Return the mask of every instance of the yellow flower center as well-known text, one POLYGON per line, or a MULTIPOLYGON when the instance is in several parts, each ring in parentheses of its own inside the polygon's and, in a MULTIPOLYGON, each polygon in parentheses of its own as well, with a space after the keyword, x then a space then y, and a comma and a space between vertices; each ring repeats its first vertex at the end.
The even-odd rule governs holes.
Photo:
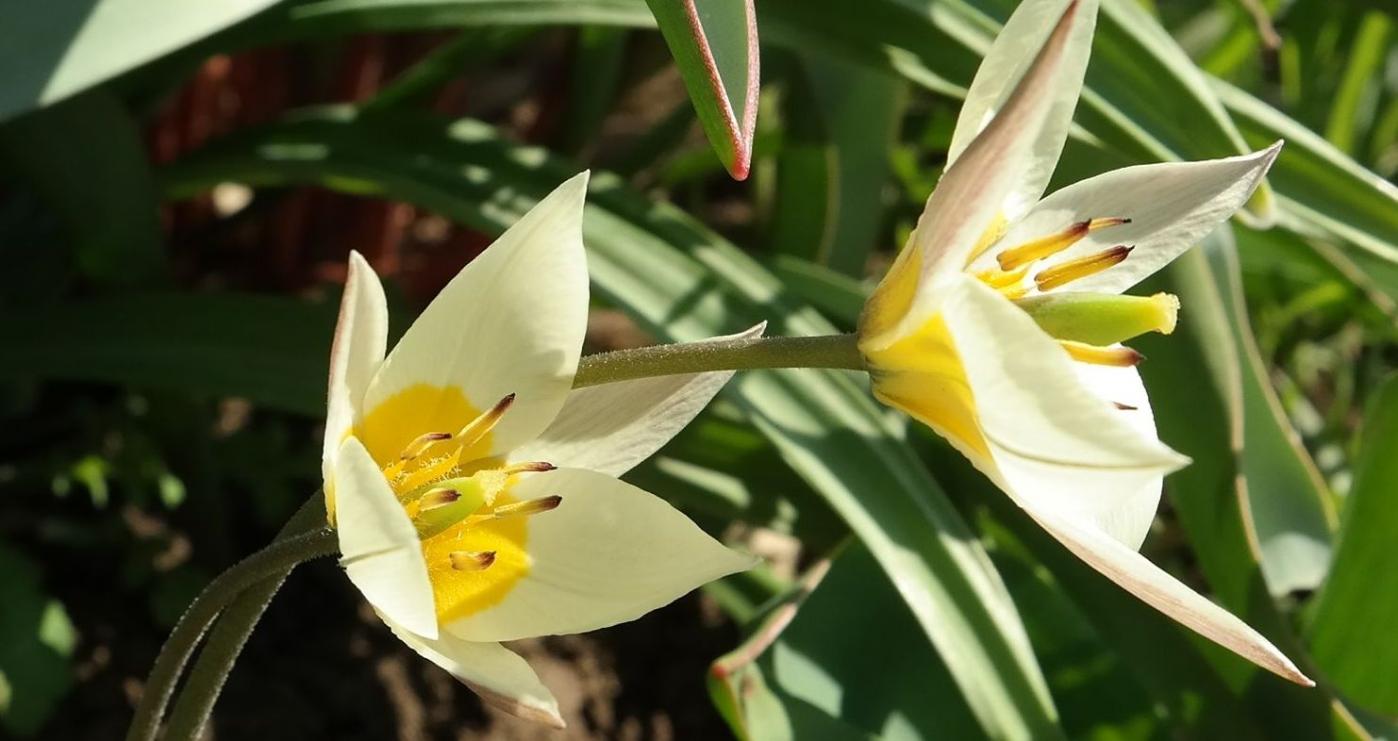
POLYGON ((508 491, 520 474, 552 470, 546 462, 505 465, 499 457, 492 457, 492 431, 514 401, 511 394, 486 411, 479 411, 458 388, 416 384, 390 397, 367 413, 351 433, 362 441, 418 529, 434 595, 437 619, 443 625, 499 603, 530 570, 531 562, 528 552, 528 516, 554 508, 557 498, 519 502, 508 491))

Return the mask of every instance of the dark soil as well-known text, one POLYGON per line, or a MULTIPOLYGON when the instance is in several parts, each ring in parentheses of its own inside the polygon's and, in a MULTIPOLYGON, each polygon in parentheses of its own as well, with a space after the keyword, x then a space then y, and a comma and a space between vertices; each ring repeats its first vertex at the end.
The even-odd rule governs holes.
MULTIPOLYGON (((470 690, 396 640, 375 618, 337 568, 327 561, 306 566, 290 578, 250 641, 216 709, 212 737, 224 741, 432 739, 640 739, 727 738, 728 732, 708 701, 703 679, 709 663, 737 642, 736 631, 695 593, 634 622, 585 635, 552 637, 514 643, 557 697, 568 728, 557 732, 484 707, 470 690)), ((110 615, 92 616, 99 625, 73 614, 86 639, 77 654, 88 659, 78 683, 43 732, 43 739, 120 739, 157 646, 155 635, 139 641, 115 640, 110 615)))

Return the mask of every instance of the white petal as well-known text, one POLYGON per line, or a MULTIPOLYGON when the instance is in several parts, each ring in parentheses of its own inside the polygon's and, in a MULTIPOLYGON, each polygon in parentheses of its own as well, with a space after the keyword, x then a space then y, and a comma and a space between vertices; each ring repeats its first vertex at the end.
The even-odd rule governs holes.
POLYGON ((468 640, 493 641, 588 631, 631 620, 668 603, 707 582, 753 566, 754 558, 732 551, 703 532, 683 514, 658 497, 606 475, 580 469, 561 469, 524 478, 509 493, 522 500, 560 494, 562 501, 556 509, 529 518, 526 550, 532 563, 529 570, 496 604, 447 625, 446 631, 468 640))
POLYGON ((1019 310, 994 291, 969 277, 946 303, 947 323, 962 356, 1002 486, 1011 498, 1078 557, 1139 598, 1183 624, 1265 668, 1305 685, 1310 683, 1278 649, 1236 617, 1184 586, 1136 552, 1142 533, 1140 515, 1150 513, 1137 498, 1154 503, 1159 494, 1159 477, 1185 460, 1154 439, 1154 424, 1137 412, 1123 412, 1098 399, 1081 381, 1099 382, 1104 393, 1124 396, 1124 403, 1133 404, 1145 399, 1137 376, 1076 371, 1071 360, 1019 310))
POLYGON ((1294 682, 1308 686, 1315 685, 1280 650, 1241 620, 1178 581, 1132 549, 1094 528, 1048 512, 1026 507, 1030 515, 1051 534, 1082 560, 1137 597, 1184 625, 1264 668, 1294 682))
POLYGON ((496 642, 473 642, 445 634, 434 640, 419 636, 385 619, 385 623, 407 645, 469 686, 486 704, 521 718, 560 728, 566 727, 554 697, 523 658, 496 642))
MULTIPOLYGON (((327 412, 323 452, 323 477, 327 484, 332 480, 335 456, 354 423, 357 411, 372 378, 385 354, 388 326, 387 308, 382 285, 373 270, 358 252, 351 252, 338 320, 331 349, 327 412)), ((327 485, 328 496, 334 496, 327 485)))
MULTIPOLYGON (((586 171, 559 186, 460 272, 417 319, 381 366, 365 397, 366 413, 402 390, 417 384, 459 389, 474 408, 483 412, 509 394, 517 394, 515 402, 494 431, 491 453, 505 452, 537 435, 552 421, 568 395, 581 351, 588 306, 588 274, 580 226, 588 178, 586 171)), ((431 418, 431 403, 424 405, 424 415, 431 418)), ((420 429, 412 435, 436 430, 420 429)), ((375 450, 376 455, 393 454, 375 450)))
MULTIPOLYGON (((1076 222, 1097 217, 1128 217, 1133 222, 1092 232, 1067 250, 1041 263, 1037 269, 1105 250, 1121 243, 1135 248, 1126 260, 1104 271, 1066 284, 1063 290, 1120 293, 1156 271, 1205 238, 1245 204, 1280 151, 1280 141, 1269 148, 1246 155, 1207 161, 1143 165, 1119 169, 1070 185, 1048 196, 1006 234, 999 245, 1009 247, 1057 232, 1076 222)), ((976 262, 975 269, 992 267, 997 246, 976 262)))
MULTIPOLYGON (((1082 386, 1099 398, 1112 405, 1112 416, 1133 428, 1144 438, 1155 440, 1158 436, 1150 402, 1139 372, 1134 368, 1113 367, 1074 362, 1072 364, 1082 386)), ((1128 547, 1138 550, 1147 535, 1159 506, 1164 480, 1163 474, 1143 478, 1138 488, 1133 491, 1121 490, 1116 507, 1097 511, 1096 517, 1101 526, 1128 547)))
MULTIPOLYGON (((1026 0, 1015 9, 985 56, 967 93, 949 149, 948 162, 953 163, 1007 102, 1010 93, 1029 68, 1034 51, 1042 47, 1070 0, 1026 0)), ((1002 209, 1007 220, 1012 222, 1022 216, 1042 195, 1059 160, 1079 97, 1088 61, 1097 14, 1096 0, 1082 0, 1064 51, 1063 61, 1047 84, 1053 92, 1049 111, 1032 145, 1027 166, 1006 197, 1002 209)))
POLYGON ((1162 475, 1189 462, 1157 440, 1152 425, 1142 425, 1137 412, 1122 412, 1085 385, 1069 355, 1028 316, 1001 295, 968 276, 954 286, 942 310, 965 369, 982 432, 988 444, 1002 486, 1022 507, 1040 509, 1098 528, 1131 547, 1138 547, 1154 514, 1162 475))
MULTIPOLYGON (((513 461, 546 461, 561 467, 584 468, 618 477, 656 452, 699 414, 732 376, 732 370, 706 373, 663 376, 611 383, 574 390, 552 424, 538 438, 513 452, 509 458, 513 461)), ((765 323, 738 334, 713 338, 709 342, 760 337, 765 323)))
POLYGON ((335 475, 337 494, 336 525, 341 554, 340 562, 350 579, 375 609, 387 618, 421 636, 434 639, 438 634, 433 592, 417 532, 377 465, 357 438, 350 437, 343 443, 337 456, 335 475))
POLYGON ((881 308, 880 314, 901 317, 895 322, 880 321, 877 327, 861 326, 861 345, 867 348, 883 347, 913 332, 935 314, 946 283, 954 282, 966 265, 973 249, 998 219, 1005 200, 1021 182, 1031 159, 1034 144, 1056 100, 1052 84, 1064 62, 1068 39, 1072 37, 1081 13, 1078 4, 1070 4, 1008 99, 989 125, 968 145, 955 164, 947 170, 928 201, 908 245, 869 302, 881 308), (895 294, 904 293, 902 274, 910 261, 916 261, 918 280, 908 306, 881 307, 890 300, 882 294, 886 283, 895 294))

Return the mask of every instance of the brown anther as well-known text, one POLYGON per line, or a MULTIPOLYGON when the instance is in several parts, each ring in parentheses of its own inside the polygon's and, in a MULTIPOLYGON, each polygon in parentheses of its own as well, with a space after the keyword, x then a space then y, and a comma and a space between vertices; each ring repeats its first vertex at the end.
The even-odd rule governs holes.
POLYGON ((516 394, 510 393, 497 402, 492 408, 479 416, 466 425, 457 434, 458 441, 463 448, 468 448, 483 439, 498 423, 514 402, 516 394))
POLYGON ((1106 217, 1104 218, 1093 218, 1075 222, 1061 232, 1025 243, 1021 245, 1002 251, 996 258, 1002 270, 1008 271, 1054 255, 1068 248, 1090 233, 1105 228, 1131 223, 1131 219, 1123 217, 1106 217))
POLYGON ((441 488, 431 490, 422 495, 418 500, 420 513, 452 504, 459 500, 461 496, 459 492, 453 489, 441 488))
POLYGON ((1080 258, 1067 261, 1044 270, 1034 276, 1035 283, 1040 291, 1048 291, 1079 279, 1098 273, 1124 261, 1133 250, 1135 246, 1118 245, 1107 250, 1080 258))
POLYGON ((541 461, 525 462, 512 464, 501 470, 504 474, 511 475, 521 473, 546 472, 556 470, 556 466, 550 463, 541 461))
POLYGON ((1134 411, 1138 410, 1138 407, 1131 405, 1119 402, 1112 401, 1112 403, 1115 408, 1122 411, 1134 411))
POLYGON ((496 560, 496 551, 477 552, 473 551, 455 551, 448 554, 452 568, 459 571, 482 571, 490 567, 496 560))
POLYGON ((414 460, 434 444, 452 438, 452 434, 445 432, 430 432, 419 436, 404 448, 399 457, 403 462, 414 460))

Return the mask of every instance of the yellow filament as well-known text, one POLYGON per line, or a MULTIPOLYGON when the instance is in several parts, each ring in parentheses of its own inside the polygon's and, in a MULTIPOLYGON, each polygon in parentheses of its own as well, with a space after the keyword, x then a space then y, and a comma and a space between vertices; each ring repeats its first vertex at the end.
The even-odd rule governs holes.
POLYGON ((1060 344, 1074 360, 1090 364, 1117 367, 1132 367, 1140 363, 1144 358, 1140 353, 1128 347, 1121 346, 1111 347, 1102 347, 1074 341, 1060 341, 1060 344))
POLYGON ((1125 260, 1133 248, 1125 246, 1118 246, 1107 250, 1080 258, 1067 261, 1046 269, 1033 277, 1039 290, 1048 291, 1079 279, 1093 275, 1120 263, 1125 260))
POLYGON ((975 277, 993 288, 1000 289, 1019 284, 1028 272, 1027 265, 1015 270, 1007 271, 996 269, 990 269, 974 273, 975 277))
POLYGON ((966 261, 968 266, 995 244, 1004 234, 1008 225, 1007 220, 1002 211, 995 216, 971 251, 966 261))

